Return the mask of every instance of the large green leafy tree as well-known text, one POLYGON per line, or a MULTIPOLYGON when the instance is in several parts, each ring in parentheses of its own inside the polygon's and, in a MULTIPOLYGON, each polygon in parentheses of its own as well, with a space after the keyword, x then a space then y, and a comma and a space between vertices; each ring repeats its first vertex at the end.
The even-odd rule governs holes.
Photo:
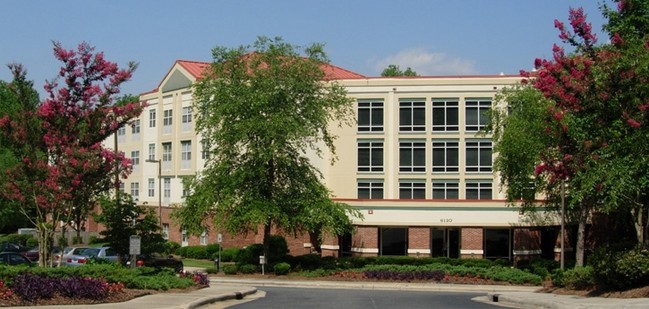
MULTIPOLYGON (((26 71, 22 65, 16 63, 7 65, 13 76, 13 80, 9 82, 0 81, 0 118, 7 116, 12 118, 21 113, 28 111, 34 112, 37 108, 39 104, 39 97, 37 92, 33 87, 33 82, 26 79, 26 71)), ((10 233, 15 232, 17 228, 32 226, 28 218, 21 213, 20 205, 14 201, 6 198, 0 194, 0 233, 10 233)), ((23 154, 18 153, 19 149, 11 147, 11 141, 2 135, 0 135, 0 172, 17 165, 23 154)), ((33 216, 33 210, 25 210, 29 216, 33 216)))
POLYGON ((202 232, 208 218, 214 218, 215 225, 232 233, 244 233, 257 230, 260 225, 264 230, 264 253, 268 253, 271 228, 276 227, 286 232, 307 232, 319 235, 326 232, 339 234, 351 228, 350 218, 360 216, 358 212, 346 205, 332 202, 330 192, 321 181, 322 176, 306 154, 313 152, 322 155, 322 146, 335 153, 334 143, 335 137, 329 130, 330 123, 337 122, 351 125, 353 118, 352 102, 342 87, 329 79, 322 68, 328 61, 321 45, 316 44, 303 48, 286 43, 280 38, 260 37, 253 45, 230 49, 221 46, 213 49, 213 62, 206 74, 195 86, 195 108, 197 112, 197 128, 211 153, 204 170, 189 182, 192 193, 186 200, 186 206, 176 210, 173 214, 180 224, 196 235, 202 232))

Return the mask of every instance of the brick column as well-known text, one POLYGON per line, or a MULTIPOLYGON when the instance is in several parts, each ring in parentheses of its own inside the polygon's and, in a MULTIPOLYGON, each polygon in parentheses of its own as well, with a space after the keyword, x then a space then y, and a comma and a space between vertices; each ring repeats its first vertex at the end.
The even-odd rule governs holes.
POLYGON ((430 227, 409 227, 408 232, 408 256, 425 256, 429 257, 431 255, 430 244, 430 227))
POLYGON ((352 237, 352 251, 355 256, 378 256, 378 226, 358 226, 357 231, 352 237))
POLYGON ((461 228, 461 243, 460 254, 461 258, 478 258, 480 259, 484 257, 483 238, 484 236, 482 228, 461 228))

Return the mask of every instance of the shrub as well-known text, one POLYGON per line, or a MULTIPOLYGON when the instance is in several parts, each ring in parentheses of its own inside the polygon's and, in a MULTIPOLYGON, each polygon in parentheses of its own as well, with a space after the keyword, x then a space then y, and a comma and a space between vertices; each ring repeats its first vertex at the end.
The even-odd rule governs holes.
POLYGON ((259 256, 263 255, 263 244, 252 244, 243 249, 239 251, 236 258, 236 262, 238 266, 249 264, 259 264, 259 256))
POLYGON ((5 242, 3 241, 9 242, 26 247, 32 247, 38 244, 38 242, 37 238, 30 234, 9 234, 0 238, 0 242, 5 242))
POLYGON ((239 248, 228 248, 221 251, 221 262, 233 262, 238 254, 240 250, 239 248))
POLYGON ((569 289, 576 290, 582 290, 587 289, 595 285, 595 278, 593 268, 589 266, 583 267, 576 267, 570 270, 566 270, 563 274, 563 286, 569 289))
POLYGON ((212 260, 218 257, 218 254, 220 246, 219 244, 210 244, 205 246, 205 249, 208 257, 207 258, 212 260))
POLYGON ((24 299, 30 301, 41 299, 49 299, 53 297, 57 291, 57 283, 54 279, 44 276, 36 275, 28 272, 24 272, 14 278, 11 284, 11 289, 18 295, 24 299))
POLYGON ((3 281, 0 281, 0 300, 5 300, 9 298, 13 295, 13 291, 6 286, 3 281))
POLYGON ((256 265, 250 264, 244 264, 238 269, 244 274, 252 274, 258 272, 258 268, 256 265))
POLYGON ((207 251, 205 246, 187 246, 185 250, 185 254, 183 257, 195 259, 210 259, 210 256, 207 251))
POLYGON ((105 240, 104 239, 99 237, 95 235, 91 235, 89 238, 89 244, 99 244, 105 242, 105 240))
POLYGON ((181 248, 181 246, 179 243, 171 241, 168 241, 164 243, 164 248, 166 254, 175 254, 177 249, 181 248))
POLYGON ((321 268, 322 264, 322 259, 320 255, 314 254, 306 254, 304 255, 296 256, 290 259, 291 265, 293 269, 301 271, 312 271, 321 268))
POLYGON ((283 262, 279 263, 274 266, 274 271, 275 275, 287 275, 289 272, 291 268, 291 265, 287 263, 283 262))
POLYGON ((181 279, 182 278, 190 278, 192 281, 201 286, 209 286, 209 279, 206 273, 197 272, 189 273, 185 272, 180 274, 181 279))
POLYGON ((217 269, 215 268, 217 267, 207 267, 205 270, 206 273, 210 274, 214 274, 218 273, 217 269))
POLYGON ((237 265, 233 264, 229 265, 227 265, 223 266, 223 272, 227 275, 232 275, 237 274, 238 270, 238 269, 237 265))
POLYGON ((603 247, 593 253, 591 266, 592 265, 596 282, 607 286, 611 286, 620 289, 630 288, 642 283, 649 281, 649 253, 637 249, 617 251, 617 248, 603 247))
POLYGON ((108 285, 104 280, 93 278, 83 277, 72 277, 60 279, 58 283, 54 283, 58 286, 58 291, 60 295, 71 298, 101 299, 105 298, 108 294, 108 285))

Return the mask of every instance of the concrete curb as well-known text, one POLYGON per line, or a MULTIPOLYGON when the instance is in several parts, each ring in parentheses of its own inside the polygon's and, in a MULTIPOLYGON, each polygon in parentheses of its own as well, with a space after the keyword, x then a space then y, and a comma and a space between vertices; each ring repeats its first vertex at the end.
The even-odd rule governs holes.
POLYGON ((254 294, 257 292, 257 288, 251 287, 238 292, 234 292, 212 296, 208 296, 198 299, 187 304, 180 308, 187 309, 193 309, 220 301, 223 301, 233 299, 238 299, 236 300, 242 299, 246 296, 254 294))

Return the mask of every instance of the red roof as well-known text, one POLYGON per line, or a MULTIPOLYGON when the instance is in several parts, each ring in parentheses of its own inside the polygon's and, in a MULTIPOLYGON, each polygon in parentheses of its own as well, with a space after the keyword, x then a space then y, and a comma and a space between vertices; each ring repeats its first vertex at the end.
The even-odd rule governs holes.
MULTIPOLYGON (((326 75, 326 80, 351 79, 359 79, 366 78, 365 76, 330 64, 324 64, 322 68, 326 75)), ((211 64, 206 62, 182 60, 175 61, 186 70, 193 76, 197 79, 200 79, 204 70, 211 64)))

